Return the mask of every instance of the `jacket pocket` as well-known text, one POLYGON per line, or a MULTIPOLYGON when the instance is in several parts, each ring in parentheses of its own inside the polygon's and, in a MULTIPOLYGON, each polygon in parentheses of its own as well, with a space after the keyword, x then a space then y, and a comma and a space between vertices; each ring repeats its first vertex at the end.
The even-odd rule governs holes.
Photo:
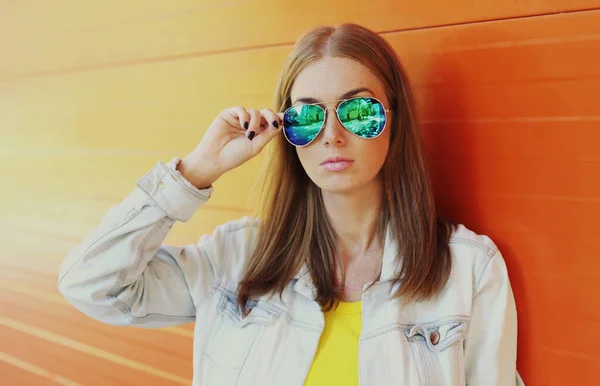
POLYGON ((404 330, 405 335, 414 353, 422 385, 429 386, 447 385, 452 386, 464 386, 465 382, 464 371, 464 356, 463 343, 466 336, 467 322, 465 318, 457 319, 444 318, 443 320, 420 324, 416 324, 404 330))
POLYGON ((209 385, 227 386, 236 384, 241 371, 245 366, 246 359, 250 356, 251 352, 257 348, 262 334, 265 328, 273 323, 278 314, 277 310, 254 300, 250 300, 248 304, 250 311, 245 317, 242 316, 234 298, 228 294, 223 294, 217 307, 218 311, 217 320, 210 332, 205 351, 205 374, 209 385))

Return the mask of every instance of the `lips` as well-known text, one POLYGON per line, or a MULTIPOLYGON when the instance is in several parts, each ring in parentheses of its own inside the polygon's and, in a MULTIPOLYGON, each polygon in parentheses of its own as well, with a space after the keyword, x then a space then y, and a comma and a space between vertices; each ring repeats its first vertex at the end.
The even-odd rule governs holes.
POLYGON ((320 164, 324 170, 331 172, 337 172, 342 171, 350 167, 354 161, 354 160, 345 157, 339 156, 334 156, 327 159, 320 164))
POLYGON ((354 160, 340 156, 333 156, 335 157, 330 157, 323 161, 320 165, 324 165, 328 163, 350 162, 352 162, 354 160))
POLYGON ((352 165, 353 162, 349 161, 341 161, 337 162, 328 162, 323 164, 322 166, 326 171, 333 172, 337 172, 342 171, 348 168, 352 165))

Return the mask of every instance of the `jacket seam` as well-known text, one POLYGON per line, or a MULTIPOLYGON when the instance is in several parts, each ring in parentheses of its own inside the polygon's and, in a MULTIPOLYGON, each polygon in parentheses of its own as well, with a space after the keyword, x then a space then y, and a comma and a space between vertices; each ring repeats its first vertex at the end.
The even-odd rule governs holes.
MULTIPOLYGON (((130 217, 123 222, 115 226, 111 229, 103 233, 87 247, 81 255, 67 270, 60 278, 58 284, 60 285, 63 280, 72 269, 84 258, 88 251, 104 238, 113 232, 124 226, 135 218, 140 212, 144 208, 142 207, 135 215, 130 217)), ((136 208, 134 205, 134 209, 136 208)))
MULTIPOLYGON (((426 328, 436 328, 441 326, 447 323, 455 322, 459 322, 463 323, 468 327, 470 319, 470 316, 458 314, 453 315, 448 315, 431 322, 425 323, 420 323, 426 328)), ((396 323, 392 323, 371 332, 359 338, 362 342, 376 337, 391 331, 398 330, 404 330, 412 328, 415 324, 396 323)))
MULTIPOLYGON (((227 269, 230 259, 229 253, 231 233, 230 232, 226 232, 226 237, 224 237, 223 243, 225 244, 222 249, 223 249, 223 262, 221 263, 220 270, 218 274, 219 280, 217 281, 219 285, 222 283, 225 276, 225 270, 227 269)), ((218 249, 219 250, 221 250, 220 245, 218 249)))
POLYGON ((430 367, 428 359, 427 348, 427 343, 423 340, 418 340, 416 343, 419 353, 420 353, 425 375, 425 383, 427 386, 431 386, 433 385, 431 380, 429 367, 430 367))
POLYGON ((226 225, 225 230, 227 233, 231 233, 239 231, 243 229, 256 227, 253 220, 252 223, 234 224, 230 223, 226 225))
POLYGON ((157 207, 167 216, 181 222, 185 221, 181 218, 170 213, 161 206, 154 198, 151 194, 149 194, 142 189, 147 195, 147 199, 150 201, 157 207))
MULTIPOLYGON (((196 198, 202 199, 206 199, 208 198, 204 197, 201 189, 198 189, 198 192, 195 191, 191 189, 191 188, 181 181, 180 181, 178 177, 166 163, 160 162, 159 164, 161 168, 162 168, 167 171, 167 172, 174 180, 174 181, 188 193, 196 198)), ((205 189, 208 190, 209 188, 205 189)), ((184 178, 183 175, 182 178, 184 178)))
MULTIPOLYGON (((292 318, 287 310, 272 302, 268 300, 262 300, 263 305, 262 303, 259 307, 267 311, 272 313, 278 317, 282 317, 283 319, 288 325, 302 329, 306 331, 322 331, 322 326, 305 322, 300 321, 292 318)), ((228 288, 220 284, 215 285, 215 290, 225 296, 230 298, 234 298, 236 294, 228 288)))
POLYGON ((471 246, 477 249, 482 252, 483 252, 490 257, 494 256, 498 248, 495 244, 489 246, 485 246, 471 240, 458 237, 453 237, 450 241, 451 244, 466 244, 471 246))
MULTIPOLYGON (((223 228, 226 237, 224 239, 220 244, 217 249, 220 250, 222 249, 222 262, 220 265, 220 270, 216 270, 217 264, 214 265, 215 279, 215 288, 221 288, 230 292, 226 287, 222 286, 223 280, 225 273, 224 273, 229 263, 230 259, 230 250, 231 240, 234 232, 254 226, 253 224, 233 224, 227 223, 223 228)), ((244 255, 244 265, 247 264, 245 260, 249 257, 244 255)), ((237 293, 233 293, 236 297, 237 293)), ((212 261, 210 266, 213 266, 212 261)))
POLYGON ((497 256, 498 251, 497 247, 495 252, 492 256, 488 256, 487 260, 483 265, 476 277, 475 288, 475 290, 473 294, 473 300, 480 290, 481 280, 482 282, 483 277, 491 265, 491 263, 494 257, 497 256))
MULTIPOLYGON (((216 271, 212 262, 210 259, 208 254, 204 248, 198 248, 200 252, 200 253, 204 254, 207 261, 208 261, 212 271, 213 278, 213 282, 209 291, 200 302, 196 305, 195 304, 196 311, 200 308, 211 298, 214 293, 216 288, 215 283, 217 283, 217 276, 216 271)), ((189 290, 189 285, 188 288, 189 290)))
MULTIPOLYGON (((121 288, 123 282, 127 275, 127 269, 136 270, 142 259, 142 255, 141 251, 146 244, 150 237, 156 233, 167 220, 163 218, 158 222, 144 238, 140 244, 136 252, 136 259, 132 265, 128 268, 121 270, 117 279, 109 291, 106 292, 106 298, 132 323, 137 324, 147 321, 162 320, 188 320, 192 321, 195 319, 195 315, 183 315, 177 316, 154 313, 150 313, 144 316, 137 316, 133 314, 129 305, 119 299, 114 294, 115 290, 121 288)), ((134 280, 139 280, 139 277, 134 280)))

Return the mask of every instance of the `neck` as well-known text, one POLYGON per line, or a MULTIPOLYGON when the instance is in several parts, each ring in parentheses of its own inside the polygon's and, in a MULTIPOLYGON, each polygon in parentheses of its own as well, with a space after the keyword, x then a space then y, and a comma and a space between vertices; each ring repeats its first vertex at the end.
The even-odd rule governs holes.
POLYGON ((359 189, 348 192, 339 193, 335 192, 322 192, 325 209, 337 236, 340 249, 345 261, 351 261, 367 255, 371 252, 380 248, 383 242, 376 234, 377 226, 381 213, 382 182, 377 178, 359 189))

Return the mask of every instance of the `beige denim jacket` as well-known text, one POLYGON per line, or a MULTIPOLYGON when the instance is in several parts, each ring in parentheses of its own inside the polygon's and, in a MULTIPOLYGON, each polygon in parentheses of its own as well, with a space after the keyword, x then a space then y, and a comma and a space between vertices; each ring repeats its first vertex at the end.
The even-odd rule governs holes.
MULTIPOLYGON (((193 385, 236 386, 258 385, 299 386, 303 384, 314 357, 324 325, 323 314, 315 300, 310 276, 304 267, 285 288, 282 296, 264 296, 250 301, 251 312, 243 319, 234 303, 236 286, 240 278, 244 261, 251 251, 245 235, 256 230, 256 223, 248 216, 219 226, 211 234, 202 236, 196 244, 176 246, 162 244, 176 221, 187 221, 211 196, 213 187, 198 191, 175 170, 178 157, 167 163, 159 162, 144 176, 138 180, 136 188, 121 202, 110 209, 95 229, 69 253, 61 266, 58 283, 61 293, 81 312, 104 323, 156 328, 195 322, 193 367, 194 371, 193 385)), ((516 370, 517 322, 515 303, 504 259, 494 242, 486 235, 477 235, 461 224, 451 239, 450 247, 453 258, 453 271, 445 288, 435 300, 405 306, 389 296, 396 288, 390 281, 399 265, 394 259, 397 248, 388 231, 384 251, 381 279, 362 295, 362 328, 358 351, 359 383, 363 386, 408 385, 423 386, 496 386, 523 385, 516 370)))

